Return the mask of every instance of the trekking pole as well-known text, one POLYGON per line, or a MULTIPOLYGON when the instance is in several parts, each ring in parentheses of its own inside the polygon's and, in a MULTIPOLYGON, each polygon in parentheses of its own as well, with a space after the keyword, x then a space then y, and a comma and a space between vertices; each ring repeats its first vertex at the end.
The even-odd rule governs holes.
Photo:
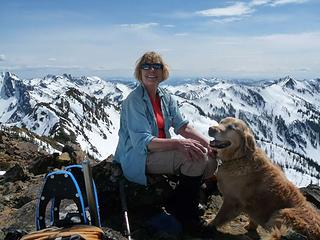
POLYGON ((95 194, 94 193, 94 188, 92 174, 92 170, 90 165, 90 161, 87 159, 82 162, 82 163, 84 178, 85 182, 85 186, 87 195, 87 199, 89 207, 91 220, 91 224, 98 227, 102 227, 100 225, 99 215, 97 205, 97 199, 95 194))
POLYGON ((128 212, 126 198, 124 186, 125 180, 123 175, 119 181, 119 189, 121 201, 122 209, 124 216, 125 223, 126 227, 125 236, 129 239, 127 240, 132 240, 131 235, 129 221, 128 216, 128 212))

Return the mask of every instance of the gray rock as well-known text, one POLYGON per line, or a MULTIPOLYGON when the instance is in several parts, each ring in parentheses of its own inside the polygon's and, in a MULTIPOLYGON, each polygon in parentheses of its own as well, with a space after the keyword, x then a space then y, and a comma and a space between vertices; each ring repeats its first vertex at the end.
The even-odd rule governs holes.
POLYGON ((320 209, 320 186, 316 185, 313 185, 311 184, 306 187, 300 188, 300 189, 308 201, 312 203, 313 205, 319 209, 320 209))
POLYGON ((13 166, 15 167, 10 168, 4 175, 4 181, 7 182, 14 182, 19 180, 24 181, 31 179, 21 166, 17 163, 13 166))

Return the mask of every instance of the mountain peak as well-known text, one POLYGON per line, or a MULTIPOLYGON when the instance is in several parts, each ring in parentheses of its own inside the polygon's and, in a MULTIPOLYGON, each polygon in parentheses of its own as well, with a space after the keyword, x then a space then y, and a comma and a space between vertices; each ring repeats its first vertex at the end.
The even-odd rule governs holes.
POLYGON ((10 72, 6 72, 2 74, 2 79, 0 79, 0 97, 6 99, 10 98, 10 97, 14 96, 16 81, 20 80, 19 79, 16 75, 10 72))
POLYGON ((62 76, 70 80, 74 79, 73 78, 71 74, 64 73, 62 76))
POLYGON ((277 82, 276 80, 276 84, 280 84, 282 86, 293 90, 297 84, 296 80, 295 80, 290 76, 288 75, 283 78, 280 78, 277 82))
POLYGON ((4 80, 4 78, 10 78, 15 80, 19 80, 19 79, 14 73, 7 71, 5 72, 3 72, 2 71, 1 76, 4 80))
POLYGON ((49 80, 55 82, 62 80, 62 81, 66 81, 70 83, 75 84, 79 86, 83 86, 95 84, 100 84, 104 81, 100 78, 95 76, 91 77, 81 76, 82 77, 77 77, 70 75, 72 74, 65 73, 61 75, 55 75, 49 74, 44 77, 44 80, 49 80))
POLYGON ((292 89, 294 89, 297 83, 296 82, 296 81, 291 78, 288 80, 287 81, 285 84, 285 87, 292 89))
POLYGON ((15 76, 15 74, 8 71, 3 73, 6 75, 4 76, 15 76))

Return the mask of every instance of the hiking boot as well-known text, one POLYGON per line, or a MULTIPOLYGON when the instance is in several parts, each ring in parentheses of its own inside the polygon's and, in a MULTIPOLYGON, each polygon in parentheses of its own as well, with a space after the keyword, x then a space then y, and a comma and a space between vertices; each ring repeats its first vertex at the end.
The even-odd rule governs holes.
POLYGON ((191 177, 183 175, 180 175, 179 184, 175 190, 172 195, 168 200, 165 206, 166 211, 174 215, 179 221, 183 221, 186 219, 190 219, 199 217, 199 207, 200 189, 202 177, 203 176, 191 177))

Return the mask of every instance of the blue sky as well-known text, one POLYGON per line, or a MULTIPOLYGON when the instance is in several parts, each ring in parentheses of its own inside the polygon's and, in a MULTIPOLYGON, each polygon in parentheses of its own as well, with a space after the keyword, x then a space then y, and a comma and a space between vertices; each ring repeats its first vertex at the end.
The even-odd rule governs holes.
POLYGON ((298 78, 311 78, 320 77, 320 0, 252 0, 234 1, 212 0, 166 0, 158 1, 136 0, 94 0, 88 1, 72 0, 0 0, 0 71, 12 71, 22 77, 30 77, 43 76, 50 73, 56 74, 67 73, 78 75, 96 75, 104 78, 133 76, 133 71, 136 60, 146 51, 159 51, 171 68, 171 77, 211 77, 260 79, 265 78, 277 78, 289 75, 298 78))

